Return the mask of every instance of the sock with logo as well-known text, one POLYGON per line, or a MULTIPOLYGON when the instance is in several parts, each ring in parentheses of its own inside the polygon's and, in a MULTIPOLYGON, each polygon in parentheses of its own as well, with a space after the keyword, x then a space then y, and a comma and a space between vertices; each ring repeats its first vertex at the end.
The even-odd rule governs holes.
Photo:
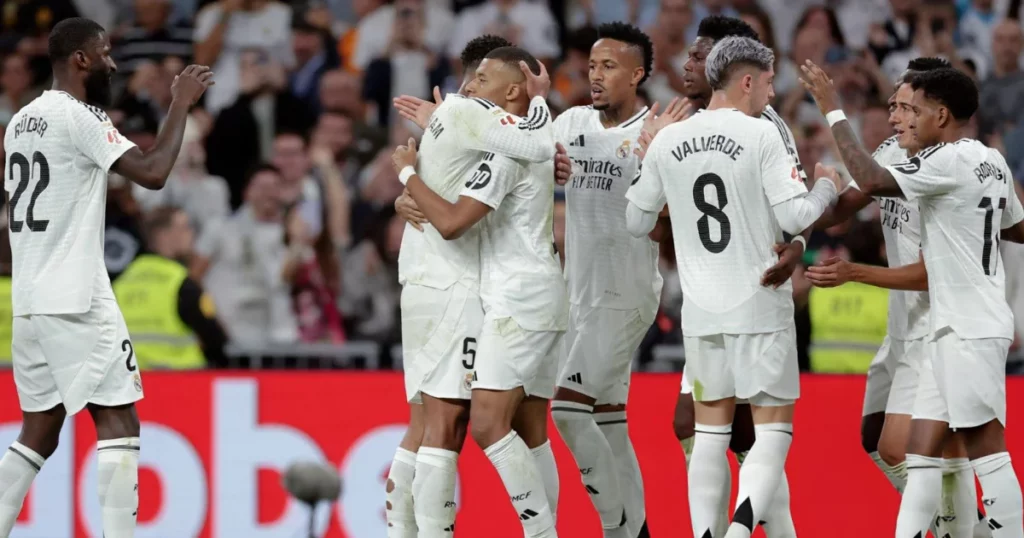
POLYGON ((940 508, 942 484, 942 459, 908 454, 906 460, 908 479, 901 503, 897 521, 896 538, 913 538, 926 536, 940 508))
POLYGON ((594 506, 599 515, 606 538, 615 537, 627 538, 626 515, 614 457, 612 450, 597 424, 592 413, 592 406, 568 401, 555 401, 551 408, 552 417, 561 436, 573 455, 581 474, 582 480, 594 506))
POLYGON ((35 477, 46 460, 36 452, 18 442, 14 442, 0 459, 0 536, 9 536, 21 511, 24 500, 35 477))
POLYGON ((635 537, 639 535, 646 520, 645 503, 642 475, 637 457, 629 435, 626 419, 626 411, 595 413, 594 418, 611 448, 616 461, 616 467, 619 478, 619 483, 627 518, 627 527, 631 536, 635 537))
POLYGON ((1002 452, 973 460, 972 464, 976 473, 982 489, 982 497, 993 538, 1024 538, 1024 503, 1020 485, 1012 465, 1009 453, 1002 452))
POLYGON ((869 455, 875 464, 883 473, 897 491, 902 495, 907 483, 907 471, 906 462, 901 462, 895 466, 891 466, 882 459, 878 451, 873 451, 869 455))
POLYGON ((979 509, 977 512, 977 520, 970 538, 992 538, 992 531, 990 527, 990 523, 986 515, 979 509))
POLYGON ((763 517, 763 527, 767 538, 795 538, 796 534, 790 508, 790 491, 785 471, 783 471, 779 486, 768 510, 763 517))
POLYGON ((514 431, 510 431, 507 435, 484 450, 485 454, 497 471, 504 484, 524 529, 527 538, 556 538, 554 522, 548 503, 542 479, 528 447, 514 431))
POLYGON ((103 531, 105 538, 131 538, 135 531, 139 499, 138 490, 138 466, 140 450, 140 440, 137 436, 107 440, 99 440, 97 446, 98 457, 97 474, 97 481, 99 501, 102 513, 103 531))
POLYGON ((409 537, 428 538, 450 538, 454 532, 456 512, 455 494, 458 453, 438 448, 421 447, 416 455, 415 472, 412 484, 412 501, 415 517, 415 524, 418 534, 414 533, 409 537))
POLYGON ((725 538, 750 538, 756 525, 763 519, 772 503, 773 498, 780 486, 790 445, 792 441, 792 424, 788 423, 755 424, 755 441, 739 470, 739 488, 736 508, 725 538))
POLYGON ((954 537, 967 537, 973 535, 973 529, 977 520, 977 494, 975 484, 974 470, 967 458, 952 458, 943 460, 943 466, 942 489, 938 528, 941 536, 947 533, 954 537))
POLYGON ((417 538, 417 528, 414 511, 414 505, 412 489, 417 461, 417 454, 399 447, 396 451, 387 479, 386 494, 386 506, 387 538, 417 538))
POLYGON ((696 424, 693 446, 688 471, 689 505, 694 536, 701 538, 712 538, 720 527, 723 514, 722 509, 723 501, 727 506, 731 485, 731 473, 727 453, 731 435, 731 425, 712 425, 696 424))
POLYGON ((542 444, 531 449, 531 452, 544 484, 546 495, 553 520, 557 521, 557 510, 560 485, 557 464, 551 446, 550 439, 542 444))

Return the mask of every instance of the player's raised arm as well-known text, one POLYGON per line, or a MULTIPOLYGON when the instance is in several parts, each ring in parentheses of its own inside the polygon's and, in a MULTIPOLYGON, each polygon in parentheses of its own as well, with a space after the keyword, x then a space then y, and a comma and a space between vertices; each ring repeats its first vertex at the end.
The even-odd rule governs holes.
POLYGON ((214 84, 212 71, 206 66, 190 65, 181 74, 177 76, 171 86, 172 100, 165 122, 158 134, 153 148, 147 152, 134 148, 124 153, 113 165, 112 170, 147 189, 158 190, 164 186, 168 176, 180 152, 184 131, 189 110, 199 99, 208 87, 214 84))
POLYGON ((814 285, 820 287, 836 287, 848 282, 857 282, 891 290, 928 291, 928 277, 926 267, 922 257, 915 263, 897 267, 882 267, 850 262, 837 257, 832 257, 817 265, 809 267, 805 273, 805 277, 814 285))

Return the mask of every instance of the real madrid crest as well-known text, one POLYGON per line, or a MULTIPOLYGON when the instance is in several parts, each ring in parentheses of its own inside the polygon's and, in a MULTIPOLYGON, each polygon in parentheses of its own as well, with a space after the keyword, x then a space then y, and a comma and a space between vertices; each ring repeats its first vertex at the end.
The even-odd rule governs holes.
POLYGON ((631 140, 626 140, 616 149, 616 155, 621 159, 625 159, 629 156, 631 147, 631 140))

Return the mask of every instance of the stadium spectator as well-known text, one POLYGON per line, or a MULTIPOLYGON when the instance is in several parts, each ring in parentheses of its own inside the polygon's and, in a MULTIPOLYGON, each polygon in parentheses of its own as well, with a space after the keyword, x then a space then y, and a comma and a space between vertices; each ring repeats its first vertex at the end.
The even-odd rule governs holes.
POLYGON ((1024 48, 1024 33, 1019 23, 1012 20, 1004 20, 995 26, 992 33, 992 44, 993 68, 989 77, 981 83, 979 118, 979 130, 983 138, 996 134, 1002 135, 1018 126, 1024 125, 1024 77, 1020 64, 1021 53, 1024 48))
POLYGON ((0 118, 0 125, 6 126, 15 113, 41 93, 38 88, 33 86, 32 73, 29 67, 28 57, 15 53, 4 58, 0 70, 0 118))
POLYGON ((288 252, 285 243, 284 209, 279 200, 280 172, 271 165, 260 165, 249 175, 244 204, 232 215, 222 222, 207 227, 199 238, 189 273, 212 294, 221 319, 231 341, 247 345, 295 342, 298 338, 297 323, 293 312, 290 290, 283 273, 288 252))
POLYGON ((175 24, 171 20, 172 0, 134 0, 134 22, 117 36, 113 44, 113 56, 117 64, 119 76, 131 76, 142 62, 161 63, 165 58, 174 57, 181 59, 186 65, 192 62, 192 27, 175 24))
POLYGON ((294 69, 289 73, 288 82, 288 87, 292 96, 304 103, 309 110, 315 113, 320 111, 319 91, 321 78, 324 73, 338 66, 336 54, 328 45, 332 40, 329 34, 309 23, 304 18, 297 18, 293 21, 292 34, 292 44, 293 54, 296 60, 294 69))
POLYGON ((263 52, 269 61, 284 68, 290 68, 294 63, 291 44, 291 9, 285 4, 272 0, 220 0, 203 8, 197 16, 193 38, 195 43, 194 54, 196 64, 211 66, 217 77, 217 83, 208 90, 205 96, 206 107, 213 115, 234 103, 243 90, 244 56, 247 51, 255 50, 263 52))
POLYGON ((457 61, 462 50, 470 40, 482 34, 497 35, 524 49, 545 64, 551 63, 561 55, 557 22, 549 7, 544 3, 536 3, 523 0, 490 0, 480 5, 468 8, 459 14, 447 51, 453 62, 457 61))
POLYGON ((396 0, 378 7, 360 21, 351 64, 353 69, 361 71, 367 69, 373 60, 391 55, 397 47, 402 47, 403 32, 408 30, 410 17, 421 20, 419 44, 437 53, 444 52, 452 34, 454 19, 450 10, 436 5, 427 5, 424 0, 396 0))
POLYGON ((341 314, 337 307, 337 297, 340 291, 340 259, 327 223, 327 211, 320 212, 322 220, 318 226, 318 232, 313 231, 297 207, 293 207, 286 217, 287 225, 286 243, 289 248, 283 270, 283 278, 290 286, 300 342, 325 342, 337 344, 344 343, 345 337, 341 314))
POLYGON ((553 75, 552 92, 549 96, 549 103, 563 110, 575 106, 587 105, 591 103, 589 75, 589 62, 590 50, 597 39, 597 30, 592 27, 585 27, 573 31, 567 36, 565 57, 553 75))
POLYGON ((371 217, 368 224, 369 235, 343 256, 342 275, 342 292, 339 298, 339 305, 347 320, 348 334, 351 339, 372 340, 382 344, 392 344, 400 342, 399 303, 401 288, 398 284, 397 269, 398 253, 405 225, 404 221, 396 215, 393 207, 385 207, 371 217))
POLYGON ((688 58, 688 49, 696 35, 696 29, 690 34, 687 29, 696 21, 690 0, 661 0, 658 13, 653 22, 647 29, 657 52, 654 56, 654 72, 645 87, 653 100, 667 104, 675 94, 684 94, 683 77, 685 64, 688 58))

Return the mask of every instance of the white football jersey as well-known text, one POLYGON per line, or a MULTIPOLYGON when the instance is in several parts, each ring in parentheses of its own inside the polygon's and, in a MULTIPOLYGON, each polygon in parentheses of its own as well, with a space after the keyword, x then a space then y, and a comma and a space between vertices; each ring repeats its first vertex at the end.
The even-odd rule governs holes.
POLYGON ((14 315, 83 313, 89 311, 93 296, 114 298, 104 261, 103 249, 108 171, 115 162, 136 144, 121 136, 102 109, 83 103, 65 92, 49 90, 20 110, 8 124, 4 138, 7 174, 4 182, 9 201, 9 233, 13 262, 12 298, 14 315))
MULTIPOLYGON (((921 257, 921 240, 920 213, 917 203, 898 197, 876 197, 881 213, 881 223, 889 267, 899 267, 916 263, 921 257)), ((924 337, 930 332, 929 321, 930 302, 927 292, 895 290, 889 290, 888 334, 892 337, 901 340, 912 340, 924 337)), ((898 146, 898 136, 893 136, 883 142, 875 151, 873 155, 874 160, 882 166, 889 166, 907 160, 907 152, 898 146)), ((859 188, 855 180, 850 183, 851 188, 859 188)))
POLYGON ((617 127, 605 128, 600 121, 600 113, 591 106, 569 108, 554 120, 555 139, 565 147, 573 163, 572 176, 565 186, 566 206, 565 245, 565 275, 568 285, 570 303, 577 305, 625 310, 638 309, 644 322, 653 322, 659 305, 663 279, 658 268, 658 245, 647 237, 635 238, 627 231, 625 219, 627 201, 624 195, 638 172, 639 160, 633 152, 648 111, 646 107, 617 127))
POLYGON ((788 282, 777 289, 760 285, 762 274, 778 260, 772 245, 783 241, 783 232, 775 218, 772 207, 808 193, 800 175, 774 123, 748 116, 734 109, 701 110, 694 117, 662 129, 648 149, 640 178, 627 192, 627 199, 646 212, 659 212, 667 202, 670 209, 675 248, 684 298, 682 313, 682 328, 687 337, 715 334, 744 334, 779 331, 793 325, 792 285, 788 282))
POLYGON ((553 163, 526 164, 488 153, 480 167, 487 166, 488 173, 476 173, 461 194, 484 203, 493 209, 478 226, 481 230, 481 298, 485 311, 494 318, 512 317, 525 331, 562 331, 566 329, 568 318, 567 296, 559 259, 554 247, 553 226, 553 163))
POLYGON ((1006 301, 1005 282, 999 251, 1000 231, 1024 219, 1024 210, 1014 191, 1013 178, 1003 157, 996 151, 975 140, 963 139, 954 143, 939 144, 923 150, 907 161, 886 167, 899 185, 906 199, 919 204, 922 230, 922 247, 928 275, 931 304, 930 327, 932 334, 949 326, 961 339, 999 338, 1014 339, 1013 314, 1006 301))
MULTIPOLYGON (((483 149, 526 160, 542 160, 546 154, 549 160, 555 151, 551 136, 550 113, 543 99, 533 99, 527 119, 511 115, 487 100, 449 94, 433 114, 423 135, 418 153, 417 169, 419 177, 433 191, 454 204, 467 181, 467 177, 475 173, 488 173, 480 164, 483 149)), ((422 234, 407 223, 399 254, 399 281, 402 285, 409 283, 445 290, 458 281, 476 290, 479 282, 479 235, 475 226, 458 239, 447 241, 429 224, 424 224, 422 234)))

